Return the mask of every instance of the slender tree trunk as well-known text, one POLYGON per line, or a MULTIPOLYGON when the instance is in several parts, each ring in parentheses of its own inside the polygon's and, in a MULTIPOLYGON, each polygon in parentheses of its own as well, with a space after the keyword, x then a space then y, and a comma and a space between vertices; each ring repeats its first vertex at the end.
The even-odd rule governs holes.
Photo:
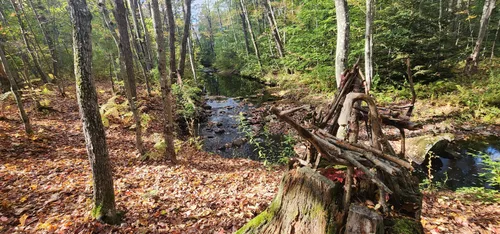
POLYGON ((211 51, 214 56, 216 55, 215 50, 215 45, 213 29, 211 15, 210 7, 207 2, 207 8, 208 14, 206 16, 208 24, 209 29, 210 47, 211 51))
POLYGON ((145 18, 143 12, 141 1, 139 1, 139 6, 138 4, 139 11, 139 15, 141 20, 141 24, 143 29, 144 39, 145 39, 144 44, 146 56, 146 60, 148 71, 149 72, 150 72, 153 66, 153 58, 154 56, 152 52, 151 41, 149 33, 149 31, 145 22, 145 18))
POLYGON ((142 130, 140 118, 135 102, 137 96, 134 76, 133 57, 130 45, 130 41, 127 26, 126 11, 125 6, 123 0, 115 0, 115 9, 114 13, 117 24, 120 37, 120 49, 121 57, 124 61, 126 72, 127 79, 124 79, 126 93, 133 116, 135 123, 136 141, 136 145, 137 149, 142 156, 145 152, 142 141, 142 130))
POLYGON ((16 82, 14 79, 13 74, 9 67, 3 48, 3 46, 0 42, 0 57, 1 61, 0 63, 2 66, 2 70, 6 72, 5 73, 9 81, 10 85, 11 91, 14 95, 15 100, 20 114, 21 119, 23 122, 25 129, 25 131, 27 135, 31 135, 33 132, 29 119, 29 118, 23 106, 21 94, 20 95, 19 90, 16 82))
POLYGON ((28 0, 28 2, 32 10, 35 15, 38 24, 44 37, 48 47, 52 62, 54 81, 56 81, 59 91, 62 97, 65 97, 64 89, 60 81, 61 77, 59 77, 59 73, 58 64, 59 59, 57 55, 57 51, 56 46, 54 40, 49 32, 50 30, 39 20, 42 18, 46 18, 45 16, 39 13, 37 9, 34 5, 32 0, 28 0))
POLYGON ((255 36, 253 32, 251 23, 245 6, 243 0, 240 0, 240 6, 246 22, 249 33, 250 34, 254 49, 255 54, 257 58, 259 66, 262 71, 262 65, 260 56, 260 52, 256 41, 255 36))
POLYGON ((479 55, 483 40, 487 32, 489 19, 495 6, 496 0, 486 0, 484 4, 482 16, 480 22, 480 27, 478 35, 473 52, 467 60, 468 68, 468 72, 475 71, 478 69, 479 59, 479 55))
POLYGON ((264 4, 266 8, 267 12, 267 17, 272 34, 274 38, 279 55, 282 59, 284 56, 284 49, 283 45, 276 21, 274 18, 274 13, 271 4, 270 0, 266 0, 264 4))
POLYGON ((245 21, 245 17, 242 10, 241 11, 239 14, 241 18, 242 25, 242 29, 244 36, 245 42, 245 46, 247 57, 250 53, 250 46, 249 42, 248 33, 247 25, 245 21))
POLYGON ((10 0, 11 3, 15 11, 18 22, 20 26, 21 33, 23 40, 24 43, 33 61, 35 68, 37 72, 41 77, 41 78, 44 83, 48 83, 50 80, 46 74, 45 74, 41 68, 40 63, 38 59, 37 53, 31 46, 28 39, 27 34, 26 27, 23 21, 22 21, 20 12, 18 4, 14 0, 10 0))
POLYGON ((369 92, 370 90, 373 77, 373 29, 372 27, 374 18, 375 10, 375 0, 366 0, 366 17, 365 40, 365 67, 366 91, 369 92))
POLYGON ((196 71, 193 59, 193 51, 192 49, 190 37, 188 37, 188 44, 187 42, 189 56, 191 68, 194 80, 197 81, 197 78, 196 71))
POLYGON ((492 46, 490 58, 490 63, 491 65, 494 56, 494 52, 496 43, 498 36, 498 35, 500 28, 500 21, 499 19, 496 30, 495 35, 492 46))
POLYGON ((92 77, 92 55, 91 32, 91 15, 85 0, 68 0, 73 27, 73 35, 74 65, 75 71, 77 96, 86 144, 87 151, 93 176, 93 188, 94 210, 95 218, 108 223, 118 223, 120 222, 116 209, 113 182, 112 173, 105 136, 105 132, 99 112, 99 108, 97 100, 97 95, 92 77))
POLYGON ((131 32, 134 36, 133 45, 135 45, 135 53, 141 67, 141 70, 143 74, 145 81, 148 94, 149 96, 151 90, 149 86, 149 73, 150 69, 149 64, 147 60, 147 55, 145 43, 145 38, 142 37, 140 28, 139 27, 139 23, 137 17, 137 0, 128 0, 129 9, 132 17, 132 25, 128 20, 127 22, 130 27, 131 32))
POLYGON ((186 57, 187 46, 189 35, 190 24, 191 18, 191 0, 184 0, 184 23, 183 36, 181 42, 180 54, 179 69, 179 73, 180 77, 184 78, 185 63, 186 57))
POLYGON ((164 106, 165 105, 169 107, 166 110, 171 113, 167 113, 167 117, 165 125, 165 130, 166 134, 165 140, 167 144, 166 155, 167 159, 168 159, 175 163, 177 161, 173 143, 174 123, 173 117, 174 113, 174 99, 171 90, 172 83, 176 77, 176 70, 175 47, 175 25, 172 4, 171 0, 165 0, 166 8, 166 13, 168 22, 169 36, 169 45, 170 55, 169 62, 170 72, 170 76, 166 78, 164 84, 167 87, 162 87, 162 92, 166 98, 164 106))
POLYGON ((347 4, 347 0, 335 0, 337 31, 336 52, 335 71, 337 88, 340 88, 342 78, 342 74, 344 71, 348 62, 349 44, 349 38, 350 28, 348 8, 347 4))
MULTIPOLYGON (((113 39, 118 50, 119 56, 119 66, 120 70, 117 74, 117 79, 120 80, 125 80, 125 70, 124 59, 120 50, 120 40, 118 35, 116 31, 116 27, 114 23, 112 23, 109 16, 109 12, 106 7, 106 3, 105 0, 99 0, 98 7, 99 5, 100 12, 106 27, 107 27, 113 39)), ((113 65, 114 67, 114 62, 113 65)))

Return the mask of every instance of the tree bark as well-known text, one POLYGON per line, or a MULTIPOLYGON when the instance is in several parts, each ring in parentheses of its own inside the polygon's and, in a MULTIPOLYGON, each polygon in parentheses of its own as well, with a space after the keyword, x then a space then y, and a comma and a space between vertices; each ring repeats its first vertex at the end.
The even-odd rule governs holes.
POLYGON ((116 209, 112 173, 106 142, 104 129, 100 115, 97 99, 97 95, 92 77, 92 55, 91 32, 91 14, 87 7, 86 0, 68 0, 73 27, 74 73, 75 71, 77 96, 86 144, 87 151, 92 172, 93 180, 93 186, 94 214, 96 219, 109 223, 116 223, 120 222, 116 209))
POLYGON ((319 234, 336 233, 340 230, 342 221, 340 217, 340 208, 337 204, 342 200, 342 185, 332 181, 307 167, 303 167, 289 171, 282 180, 278 193, 273 201, 268 208, 236 232, 237 234, 264 233, 274 234, 301 233, 310 233, 319 234))
POLYGON ((189 36, 188 39, 188 44, 187 42, 189 56, 190 62, 190 64, 194 80, 197 81, 197 78, 196 71, 193 59, 193 52, 191 44, 191 40, 189 36))
MULTIPOLYGON (((57 49, 54 40, 49 32, 51 31, 48 27, 43 24, 40 19, 42 18, 46 18, 45 16, 39 13, 37 9, 34 5, 32 0, 28 0, 28 2, 37 20, 37 22, 45 39, 46 42, 49 49, 50 56, 51 56, 54 80, 56 80, 57 86, 58 84, 59 91, 62 97, 65 97, 64 88, 61 83, 60 81, 61 77, 59 77, 59 73, 58 64, 59 59, 57 55, 57 49)), ((47 24, 46 22, 45 25, 47 24)))
POLYGON ((168 159, 175 163, 177 161, 174 146, 173 140, 174 126, 173 118, 174 110, 174 99, 171 90, 172 83, 176 77, 176 70, 175 47, 175 25, 171 0, 165 0, 166 7, 166 11, 168 23, 169 35, 169 44, 170 56, 169 60, 170 72, 170 76, 166 77, 166 81, 163 85, 167 87, 162 87, 162 92, 166 97, 166 101, 164 105, 168 106, 170 109, 170 113, 171 114, 167 113, 167 117, 165 125, 165 131, 168 135, 166 136, 165 140, 167 144, 166 155, 167 159, 168 159))
POLYGON ((33 133, 32 126, 31 126, 29 118, 23 106, 22 98, 20 93, 16 82, 14 79, 13 74, 9 67, 9 65, 4 52, 3 45, 0 41, 0 48, 1 70, 3 70, 9 81, 10 85, 11 92, 13 93, 15 99, 20 115, 22 121, 24 125, 25 131, 27 135, 31 135, 33 133))
POLYGON ((252 42, 254 49, 255 54, 257 58, 258 63, 261 70, 263 69, 262 66, 260 55, 260 52, 256 41, 255 36, 253 32, 251 22, 248 15, 246 8, 244 4, 244 0, 240 0, 240 6, 247 25, 248 30, 251 37, 252 42))
POLYGON ((136 54, 139 61, 140 66, 141 66, 145 81, 148 95, 150 95, 151 90, 149 84, 149 80, 151 66, 149 62, 148 56, 148 52, 145 43, 146 39, 142 36, 137 17, 137 13, 138 1, 136 0, 128 0, 129 9, 132 17, 132 25, 131 32, 133 32, 134 38, 134 42, 136 54))
POLYGON ((248 36, 248 32, 247 25, 245 21, 245 17, 242 10, 241 11, 239 14, 241 18, 242 25, 242 29, 244 36, 245 42, 245 46, 247 57, 250 53, 250 46, 248 36))
POLYGON ((23 41, 33 61, 35 68, 37 72, 41 77, 41 78, 44 83, 48 83, 50 80, 46 74, 45 74, 41 68, 40 63, 38 59, 37 53, 31 46, 27 36, 26 26, 21 18, 21 15, 18 4, 14 0, 10 0, 11 3, 15 11, 18 22, 19 23, 23 41))
POLYGON ((373 76, 373 29, 372 27, 374 18, 375 10, 375 0, 366 0, 366 18, 365 41, 365 70, 366 88, 366 92, 370 92, 373 76))
POLYGON ((349 42, 350 26, 348 8, 347 4, 347 0, 335 0, 336 15, 337 29, 336 54, 335 65, 335 71, 337 88, 340 88, 342 79, 342 75, 346 67, 348 60, 349 46, 349 42))
POLYGON ((270 0, 266 0, 264 4, 266 8, 267 12, 267 17, 270 27, 272 34, 276 44, 276 47, 281 58, 283 58, 285 54, 284 53, 284 47, 281 39, 276 21, 274 17, 274 12, 272 8, 270 0))
POLYGON ((490 64, 491 64, 494 56, 494 52, 496 44, 497 38, 498 38, 498 34, 500 30, 500 21, 499 19, 497 26, 494 39, 493 42, 491 50, 490 60, 490 64))
POLYGON ((181 78, 184 78, 185 65, 186 57, 187 46, 189 35, 190 24, 191 18, 191 0, 184 0, 184 23, 183 36, 181 42, 180 54, 179 69, 179 74, 181 78))
MULTIPOLYGON (((153 62, 153 57, 154 57, 152 53, 151 41, 148 28, 147 27, 145 22, 145 18, 143 13, 142 4, 140 0, 138 3, 139 13, 139 15, 141 20, 141 24, 143 29, 144 39, 145 39, 144 44, 145 51, 146 55, 146 60, 148 71, 150 73, 154 63, 153 62)), ((150 87, 149 82, 149 80, 147 80, 148 87, 150 87)), ((148 92, 150 93, 150 89, 148 92)))
POLYGON ((473 52, 467 60, 466 63, 466 68, 468 72, 473 72, 477 70, 478 69, 479 59, 479 54, 481 49, 482 43, 486 34, 488 27, 488 23, 493 10, 495 7, 496 0, 486 0, 483 7, 483 11, 482 16, 480 22, 480 27, 478 35, 473 52))
POLYGON ((126 73, 126 79, 124 79, 126 95, 129 102, 129 105, 132 112, 135 123, 136 141, 136 145, 137 149, 141 155, 145 153, 142 141, 142 130, 140 118, 136 105, 135 100, 137 96, 134 76, 133 57, 130 45, 130 41, 127 27, 126 12, 125 6, 123 0, 115 0, 115 9, 114 13, 117 24, 120 37, 120 42, 119 46, 121 57, 124 61, 126 73))

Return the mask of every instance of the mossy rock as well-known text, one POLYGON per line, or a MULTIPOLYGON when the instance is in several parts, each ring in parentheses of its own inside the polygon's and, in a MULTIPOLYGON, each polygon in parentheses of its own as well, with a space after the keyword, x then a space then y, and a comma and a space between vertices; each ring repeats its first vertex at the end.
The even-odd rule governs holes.
POLYGON ((406 148, 406 157, 412 161, 418 163, 416 164, 421 164, 425 160, 425 156, 431 151, 438 153, 444 151, 448 145, 454 138, 454 134, 441 134, 436 136, 432 135, 426 135, 413 138, 409 138, 405 140, 406 148))

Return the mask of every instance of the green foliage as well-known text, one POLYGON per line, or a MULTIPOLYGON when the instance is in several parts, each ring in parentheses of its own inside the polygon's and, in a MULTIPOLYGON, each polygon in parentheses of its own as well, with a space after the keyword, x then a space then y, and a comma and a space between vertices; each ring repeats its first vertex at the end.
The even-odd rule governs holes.
POLYGON ((471 155, 480 158, 483 165, 483 171, 485 172, 479 173, 481 177, 485 178, 488 183, 493 186, 500 186, 500 160, 493 160, 491 156, 483 152, 476 151, 472 151, 471 155))
POLYGON ((264 164, 275 163, 283 164, 287 163, 289 158, 295 155, 293 148, 296 142, 293 136, 288 134, 282 139, 278 136, 272 135, 267 127, 268 126, 264 126, 262 131, 259 133, 254 132, 249 126, 247 121, 242 112, 240 112, 240 120, 239 124, 238 129, 245 134, 248 140, 248 143, 254 146, 254 151, 258 154, 259 159, 263 160, 264 164))
POLYGON ((448 180, 448 176, 446 172, 446 176, 445 180, 442 182, 437 181, 433 181, 434 176, 432 174, 432 160, 439 157, 435 155, 431 150, 428 155, 428 163, 426 166, 427 171, 426 172, 427 178, 424 179, 419 185, 419 189, 422 191, 436 191, 445 188, 448 180))
POLYGON ((172 92, 176 98, 177 108, 176 110, 178 115, 179 115, 186 119, 191 119, 196 117, 196 104, 199 100, 201 96, 201 89, 194 84, 194 81, 190 80, 186 82, 181 87, 175 83, 172 87, 172 92))
POLYGON ((463 187, 465 188, 460 188, 456 190, 456 194, 464 195, 483 202, 488 203, 500 203, 500 192, 496 190, 492 189, 487 189, 483 187, 463 187))

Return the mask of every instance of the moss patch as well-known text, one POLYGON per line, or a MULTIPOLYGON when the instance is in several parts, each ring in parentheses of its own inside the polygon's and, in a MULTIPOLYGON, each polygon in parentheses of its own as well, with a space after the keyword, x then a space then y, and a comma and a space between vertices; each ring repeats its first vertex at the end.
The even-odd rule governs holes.
POLYGON ((388 233, 399 234, 406 234, 408 233, 421 234, 425 233, 423 231, 422 225, 417 221, 407 218, 399 218, 393 220, 393 224, 388 233))

